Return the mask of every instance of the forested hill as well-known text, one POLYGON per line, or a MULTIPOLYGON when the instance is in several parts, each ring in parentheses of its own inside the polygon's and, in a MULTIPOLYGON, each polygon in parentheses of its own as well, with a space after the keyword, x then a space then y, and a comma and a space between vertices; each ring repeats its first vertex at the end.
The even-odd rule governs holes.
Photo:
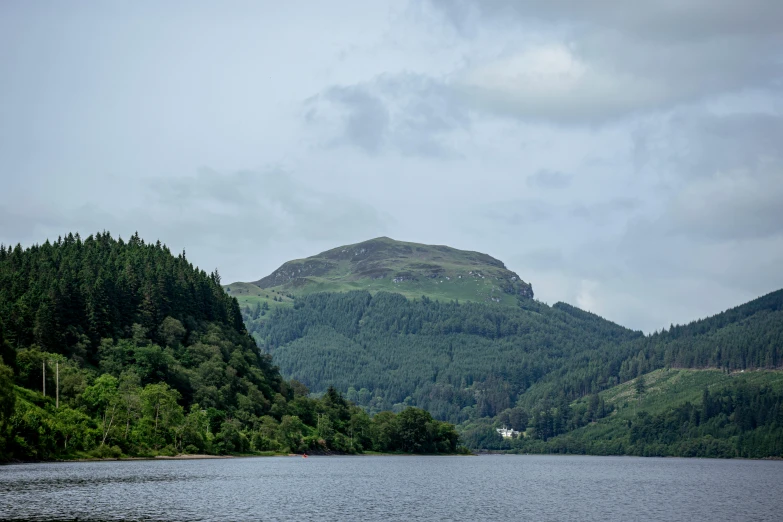
POLYGON ((209 274, 192 266, 183 253, 174 257, 165 245, 146 243, 135 234, 127 242, 102 233, 82 239, 78 234, 26 248, 0 248, 0 460, 85 456, 153 455, 183 452, 235 453, 306 450, 355 452, 363 449, 440 452, 455 452, 457 439, 454 427, 434 420, 419 409, 373 420, 332 389, 320 399, 312 399, 303 384, 284 381, 268 355, 262 354, 245 329, 237 301, 223 291, 217 271, 209 274))
POLYGON ((158 327, 168 315, 192 323, 213 322, 242 335, 245 329, 237 302, 221 290, 218 271, 209 274, 194 268, 183 253, 175 256, 162 244, 146 244, 136 234, 127 241, 115 240, 107 233, 100 233, 83 240, 77 235, 69 234, 53 243, 47 242, 25 250, 19 245, 12 249, 0 248, 0 311, 8 340, 15 346, 36 345, 45 350, 77 358, 90 363, 98 363, 100 358, 99 345, 103 338, 129 337, 134 323, 143 328, 150 341, 165 345, 165 332, 158 327))
POLYGON ((646 337, 562 302, 550 307, 534 300, 520 300, 516 307, 498 307, 475 303, 437 302, 426 297, 412 301, 398 294, 361 292, 313 294, 296 299, 293 308, 279 308, 259 320, 245 314, 248 327, 264 349, 271 354, 285 376, 295 378, 317 391, 333 385, 371 411, 415 405, 430 410, 436 417, 458 423, 497 418, 511 409, 528 415, 537 408, 549 409, 598 392, 658 368, 723 368, 728 371, 758 368, 780 368, 783 364, 783 291, 778 291, 716 316, 646 337))
POLYGON ((621 363, 634 353, 631 342, 642 335, 563 304, 551 307, 530 299, 522 300, 517 307, 500 307, 474 303, 438 302, 425 297, 411 301, 400 294, 357 291, 346 293, 320 293, 297 298, 294 308, 279 308, 266 320, 247 323, 265 350, 272 354, 284 375, 301 381, 318 392, 332 385, 363 405, 374 411, 411 405, 425 408, 439 418, 458 423, 474 417, 491 417, 516 404, 553 393, 563 393, 576 397, 618 382, 627 377, 619 372, 621 363))
POLYGON ((252 283, 234 283, 226 287, 228 292, 239 299, 240 304, 254 307, 259 304, 274 308, 285 303, 290 304, 293 297, 324 291, 339 292, 359 290, 395 292, 413 298, 425 295, 433 299, 469 301, 496 304, 516 305, 518 298, 530 299, 534 296, 532 286, 506 267, 502 262, 486 254, 438 245, 428 245, 398 241, 382 237, 356 244, 339 247, 305 259, 289 261, 269 275, 252 283))
POLYGON ((783 369, 783 290, 778 290, 754 300, 708 318, 694 321, 685 325, 672 326, 667 330, 639 339, 634 345, 638 352, 636 357, 627 362, 630 372, 637 375, 653 369, 665 367, 694 368, 719 368, 727 370, 760 369, 783 369))
MULTIPOLYGON (((548 393, 529 398, 522 396, 516 406, 493 418, 473 418, 463 424, 462 430, 466 444, 475 447, 535 452, 721 457, 783 457, 783 293, 783 292, 777 291, 708 318, 622 343, 615 357, 604 361, 615 369, 619 385, 612 387, 602 385, 584 397, 558 393, 558 386, 550 387, 548 393), (516 440, 502 440, 494 430, 503 424, 525 433, 516 440)), ((557 375, 551 382, 556 383, 563 378, 557 375)))

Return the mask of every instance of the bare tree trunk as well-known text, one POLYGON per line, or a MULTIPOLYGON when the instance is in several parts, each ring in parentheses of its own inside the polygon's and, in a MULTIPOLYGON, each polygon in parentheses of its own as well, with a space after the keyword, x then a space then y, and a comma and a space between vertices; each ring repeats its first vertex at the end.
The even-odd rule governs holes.
POLYGON ((159 447, 157 443, 158 425, 158 421, 160 410, 160 404, 159 401, 156 407, 155 425, 155 429, 156 449, 160 448, 159 447))
POLYGON ((124 440, 127 440, 129 430, 131 413, 130 400, 127 396, 126 398, 126 429, 124 435, 124 440))
POLYGON ((104 445, 107 438, 113 422, 114 418, 114 414, 116 409, 116 405, 112 406, 111 416, 107 427, 106 422, 107 413, 104 414, 103 424, 104 432, 102 441, 101 445, 104 445))

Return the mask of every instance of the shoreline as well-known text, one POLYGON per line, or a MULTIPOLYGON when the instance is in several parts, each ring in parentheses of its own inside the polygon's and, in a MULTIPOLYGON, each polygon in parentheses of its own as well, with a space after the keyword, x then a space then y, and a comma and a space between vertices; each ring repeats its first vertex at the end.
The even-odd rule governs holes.
MULTIPOLYGON (((135 461, 206 460, 229 459, 285 457, 303 457, 303 453, 274 453, 270 454, 247 454, 225 455, 191 454, 183 454, 172 456, 128 457, 115 457, 109 458, 87 457, 68 459, 41 460, 0 462, 0 466, 9 465, 52 463, 91 462, 112 462, 135 461)), ((478 456, 474 453, 468 454, 429 454, 385 453, 367 452, 359 454, 339 453, 306 453, 307 457, 406 457, 429 456, 478 456)))
MULTIPOLYGON (((783 461, 783 457, 774 456, 758 458, 737 457, 729 458, 701 457, 655 456, 647 457, 635 455, 605 455, 546 453, 521 453, 505 452, 497 451, 480 451, 467 454, 418 454, 396 453, 382 453, 368 452, 360 454, 334 453, 307 453, 307 457, 410 457, 433 456, 443 457, 516 456, 543 456, 566 457, 618 457, 650 459, 655 458, 695 460, 705 460, 726 461, 735 460, 758 461, 783 461)), ((276 453, 262 455, 254 454, 220 455, 196 454, 183 454, 172 456, 101 458, 84 458, 26 461, 12 461, 0 463, 0 467, 4 465, 37 464, 44 463, 95 462, 150 461, 164 461, 178 460, 182 461, 197 460, 211 460, 278 457, 304 457, 302 453, 276 453)))

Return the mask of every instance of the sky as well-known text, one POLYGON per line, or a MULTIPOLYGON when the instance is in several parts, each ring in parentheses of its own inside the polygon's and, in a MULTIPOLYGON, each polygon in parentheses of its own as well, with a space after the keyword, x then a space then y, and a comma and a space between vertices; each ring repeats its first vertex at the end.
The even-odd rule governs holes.
POLYGON ((489 253, 532 284, 537 298, 550 304, 562 300, 646 333, 706 317, 783 287, 783 2, 773 0, 659 0, 645 3, 620 0, 486 0, 226 2, 30 2, 9 0, 0 3, 0 243, 30 245, 77 231, 83 236, 107 230, 126 239, 136 231, 148 241, 162 241, 208 272, 218 268, 224 282, 259 280, 286 261, 379 236, 489 253))

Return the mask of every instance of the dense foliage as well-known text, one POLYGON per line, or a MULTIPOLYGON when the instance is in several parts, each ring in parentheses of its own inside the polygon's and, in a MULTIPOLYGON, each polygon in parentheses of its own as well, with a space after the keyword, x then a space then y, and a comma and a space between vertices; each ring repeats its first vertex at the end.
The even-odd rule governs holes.
POLYGON ((89 454, 100 456, 172 454, 179 452, 235 453, 281 451, 456 451, 455 427, 431 419, 427 413, 414 409, 374 420, 335 391, 329 390, 322 398, 310 398, 308 390, 298 382, 284 382, 268 355, 261 354, 245 329, 236 300, 224 294, 217 271, 208 274, 193 267, 182 254, 174 257, 163 244, 146 244, 135 235, 127 242, 104 233, 82 239, 77 235, 29 248, 0 249, 0 459, 47 459, 60 456, 89 454), (424 432, 411 434, 411 416, 424 432))
POLYGON ((47 242, 25 250, 19 245, 12 249, 0 247, 0 314, 4 319, 5 335, 14 346, 26 346, 36 344, 46 351, 59 352, 93 363, 98 360, 98 348, 103 338, 127 337, 133 324, 138 324, 146 330, 150 339, 159 344, 166 340, 158 326, 168 316, 197 323, 203 321, 225 324, 239 332, 244 330, 237 302, 221 291, 218 271, 208 275, 188 262, 183 253, 175 257, 164 244, 146 244, 136 234, 127 242, 115 240, 107 233, 99 233, 82 241, 78 234, 70 234, 54 243, 47 242))
POLYGON ((635 344, 639 351, 635 360, 629 360, 625 368, 630 378, 650 370, 663 367, 709 368, 720 368, 734 370, 783 367, 783 290, 779 290, 709 318, 668 329, 644 338, 635 344))
POLYGON ((518 403, 548 396, 554 390, 574 398, 617 383, 621 362, 632 353, 621 348, 622 343, 642 336, 588 313, 561 304, 551 307, 525 298, 516 308, 490 306, 475 303, 439 302, 428 299, 408 300, 398 294, 380 293, 373 296, 366 292, 357 291, 343 294, 314 294, 297 299, 293 309, 276 309, 266 318, 246 323, 287 377, 296 378, 318 392, 331 385, 347 393, 349 398, 373 411, 414 405, 427 409, 437 418, 459 423, 473 417, 493 417, 518 403))
POLYGON ((300 380, 317 391, 333 385, 370 412, 414 405, 428 410, 437 418, 461 424, 464 442, 474 448, 508 448, 494 429, 504 425, 529 434, 532 441, 543 441, 572 432, 613 412, 598 393, 659 368, 723 368, 726 372, 760 368, 774 369, 783 366, 783 290, 707 319, 644 336, 561 302, 551 307, 525 298, 514 308, 473 303, 439 302, 424 297, 414 300, 382 292, 373 295, 359 291, 339 294, 323 293, 297 298, 293 307, 267 310, 243 310, 244 321, 264 349, 273 354, 284 375, 300 380), (576 400, 580 409, 569 406, 576 400))
POLYGON ((522 452, 538 453, 616 454, 620 455, 743 458, 783 457, 783 390, 762 386, 735 383, 712 394, 706 387, 699 403, 686 402, 655 414, 641 411, 625 421, 621 436, 610 438, 595 435, 595 431, 583 430, 552 438, 550 433, 541 433, 536 427, 531 431, 530 436, 507 441, 492 440, 490 444, 499 449, 511 449, 522 452))

